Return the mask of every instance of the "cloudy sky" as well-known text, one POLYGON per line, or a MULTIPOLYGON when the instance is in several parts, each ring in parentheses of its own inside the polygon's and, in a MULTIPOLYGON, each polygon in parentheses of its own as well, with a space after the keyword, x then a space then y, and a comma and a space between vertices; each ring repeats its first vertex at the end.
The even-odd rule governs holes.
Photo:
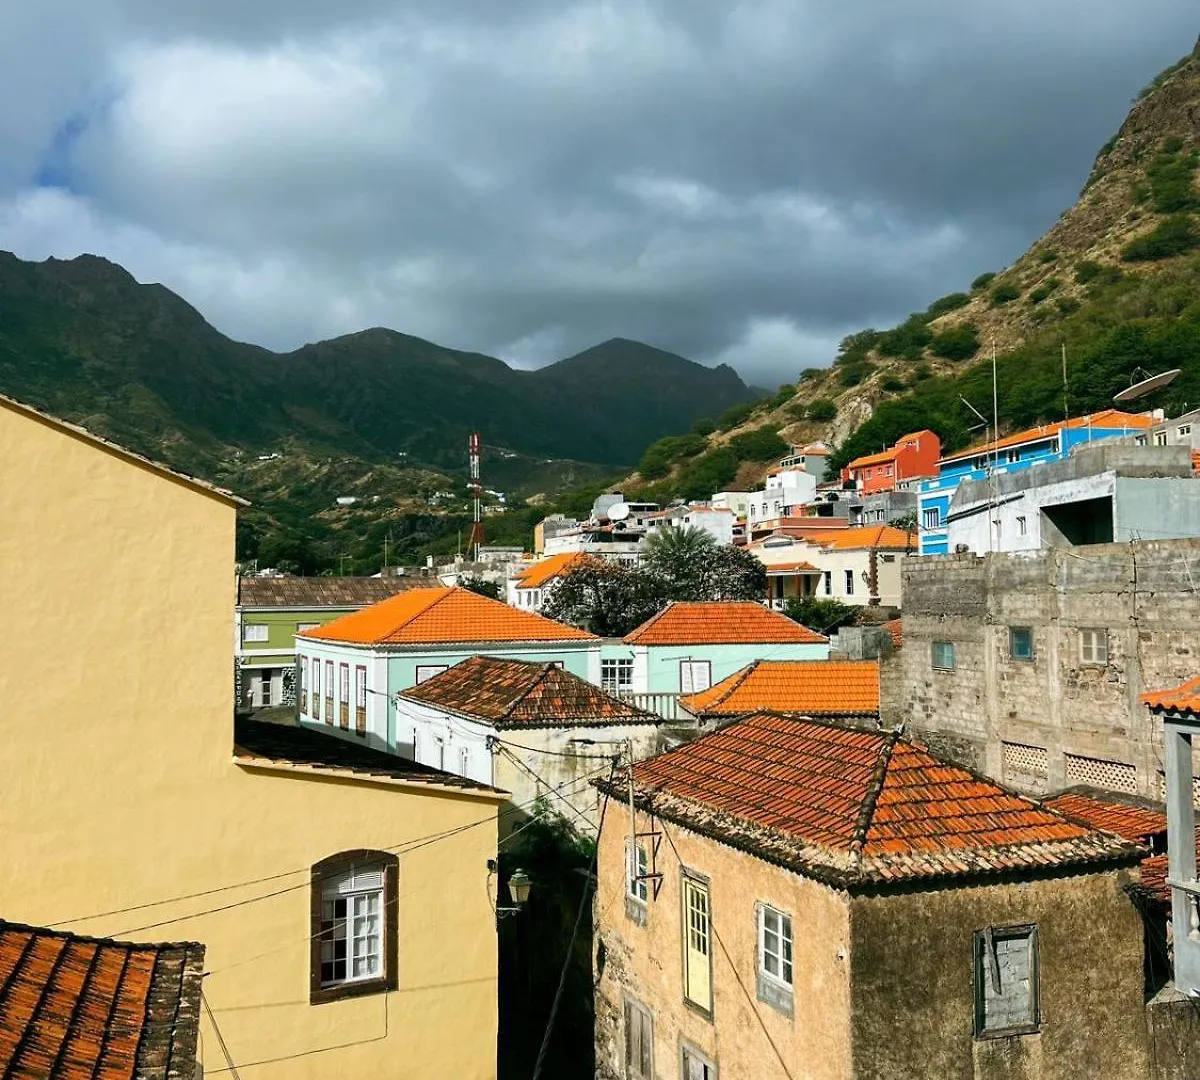
POLYGON ((5 0, 0 14, 0 246, 32 259, 97 252, 182 294, 228 335, 280 349, 378 324, 533 367, 613 336, 635 337, 708 363, 729 361, 751 380, 772 385, 831 359, 836 340, 856 328, 887 325, 1017 256, 1076 196, 1098 147, 1117 127, 1139 87, 1193 46, 1200 24, 1194 0, 390 0, 5 0))

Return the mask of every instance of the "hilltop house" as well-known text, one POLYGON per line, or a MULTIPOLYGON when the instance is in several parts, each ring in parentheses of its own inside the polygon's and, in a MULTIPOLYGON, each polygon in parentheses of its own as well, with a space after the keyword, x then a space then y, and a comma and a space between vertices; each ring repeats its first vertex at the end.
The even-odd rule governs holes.
POLYGON ((941 452, 941 441, 933 431, 922 430, 901 437, 887 450, 853 459, 842 471, 843 485, 852 485, 862 495, 893 491, 903 482, 935 475, 941 452))
MULTIPOLYGON (((516 806, 530 807, 539 796, 547 798, 551 811, 594 830, 596 797, 588 782, 618 752, 630 748, 636 760, 656 753, 661 718, 607 693, 578 676, 549 663, 476 656, 396 696, 398 750, 408 757, 508 791, 516 806)), ((519 820, 509 815, 508 828, 519 820)))
MULTIPOLYGON (((0 777, 7 827, 0 855, 5 918, 101 938, 202 941, 207 949, 198 1057, 206 1076, 226 1071, 225 1045, 243 1072, 261 1080, 302 1080, 330 1075, 488 1080, 496 1075, 497 945, 486 863, 497 856, 497 815, 505 794, 465 779, 291 726, 233 718, 229 688, 230 644, 234 637, 234 554, 236 498, 8 399, 0 399, 0 502, 8 516, 0 537, 0 564, 22 568, 0 578, 0 605, 20 616, 20 631, 6 635, 0 670, 4 754, 0 777), (77 646, 71 665, 61 662, 64 639, 77 646)), ((74 960, 60 969, 52 993, 84 974, 74 960)), ((130 992, 149 958, 132 957, 123 968, 130 992)), ((93 1051, 98 1024, 89 1011, 79 1018, 93 1051)), ((133 1011, 117 1014, 126 1047, 133 1011)), ((122 976, 106 963, 95 984, 122 976)), ((175 1075, 199 1075, 183 1060, 175 1075)))
POLYGON ((295 705, 295 633, 315 628, 340 616, 419 585, 422 579, 405 576, 375 577, 300 577, 274 575, 239 578, 235 616, 235 695, 240 708, 264 708, 295 705))
POLYGON ((682 697, 679 705, 706 725, 718 725, 731 719, 763 710, 829 720, 863 723, 878 720, 880 705, 880 676, 878 663, 874 661, 757 660, 707 689, 682 697))
POLYGON ((575 569, 588 563, 590 557, 579 552, 565 552, 545 558, 520 568, 514 576, 506 581, 505 586, 507 602, 512 606, 535 611, 539 609, 548 601, 550 594, 561 579, 575 569))
POLYGON ((944 457, 937 462, 937 475, 920 483, 918 493, 920 537, 920 555, 949 553, 948 519, 951 501, 960 483, 966 480, 985 480, 1021 470, 1036 464, 1064 459, 1077 445, 1144 432, 1155 424, 1152 417, 1109 409, 1068 421, 1029 429, 944 457))
POLYGON ((813 501, 817 487, 817 478, 799 466, 777 466, 768 473, 763 489, 750 493, 746 508, 747 528, 752 532, 757 523, 788 517, 791 508, 805 505, 813 501))
POLYGON ((825 443, 818 441, 803 445, 791 445, 789 455, 779 461, 779 466, 785 468, 799 467, 813 476, 819 485, 827 479, 829 448, 825 443))
POLYGON ((480 655, 554 663, 595 684, 600 680, 600 639, 587 632, 461 588, 440 588, 412 590, 297 636, 300 688, 298 712, 301 723, 359 740, 379 749, 397 753, 399 740, 394 699, 397 694, 439 674, 470 657, 480 655))
POLYGON ((673 602, 620 641, 603 643, 600 686, 618 695, 632 694, 634 700, 673 720, 678 696, 703 690, 753 661, 767 656, 789 659, 824 659, 829 655, 829 639, 755 602, 673 602))
POLYGON ((597 932, 604 961, 595 988, 598 1078, 803 1076, 809 1080, 943 1080, 950 1077, 1056 1080, 1086 1076, 1140 1078, 1148 1075, 1142 991, 1142 923, 1124 887, 1143 849, 1110 833, 1094 830, 955 765, 893 731, 865 731, 760 712, 633 767, 633 776, 597 782, 610 801, 598 847, 597 932))
POLYGON ((768 605, 777 610, 784 610, 789 600, 808 597, 833 598, 851 606, 875 606, 900 607, 902 603, 902 570, 906 557, 915 553, 916 536, 891 526, 876 526, 836 529, 794 528, 768 536, 749 545, 748 549, 766 566, 768 578, 768 605))

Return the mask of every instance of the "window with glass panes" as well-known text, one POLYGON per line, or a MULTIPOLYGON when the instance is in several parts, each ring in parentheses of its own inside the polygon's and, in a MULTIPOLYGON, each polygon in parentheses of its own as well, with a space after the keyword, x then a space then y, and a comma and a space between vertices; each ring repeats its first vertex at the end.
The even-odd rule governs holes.
POLYGON ((358 664, 355 668, 355 733, 361 736, 366 736, 367 712, 367 680, 366 667, 358 664))
POLYGON ((325 661, 325 722, 331 726, 334 722, 334 695, 335 691, 334 678, 334 661, 325 661))
POLYGON ((793 985, 793 953, 792 922, 790 916, 764 905, 759 910, 759 947, 760 969, 762 973, 789 987, 793 985))
POLYGON ((313 659, 312 664, 312 718, 319 721, 321 717, 322 671, 320 659, 313 659))
POLYGON ((313 905, 314 941, 310 995, 313 1003, 341 996, 394 988, 395 974, 394 964, 397 893, 397 859, 385 852, 358 851, 332 857, 313 868, 313 905))
POLYGON ((601 688, 608 693, 618 693, 631 691, 633 679, 633 658, 621 658, 619 659, 606 659, 601 661, 601 688))
POLYGON ((629 896, 644 903, 648 896, 648 882, 646 876, 649 869, 647 852, 644 845, 632 843, 627 843, 627 892, 629 896))
POLYGON ((1082 663, 1088 664, 1105 665, 1108 661, 1108 633, 1106 629, 1081 629, 1080 634, 1080 658, 1082 663))

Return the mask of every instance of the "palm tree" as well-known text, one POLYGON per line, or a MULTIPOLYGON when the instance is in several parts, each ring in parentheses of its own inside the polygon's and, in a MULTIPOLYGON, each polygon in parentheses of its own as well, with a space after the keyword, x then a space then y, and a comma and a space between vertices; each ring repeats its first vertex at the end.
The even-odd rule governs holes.
POLYGON ((707 582, 716 545, 712 536, 705 530, 692 526, 662 528, 648 537, 643 548, 643 563, 646 570, 664 583, 666 598, 674 600, 701 600, 707 589, 707 582))

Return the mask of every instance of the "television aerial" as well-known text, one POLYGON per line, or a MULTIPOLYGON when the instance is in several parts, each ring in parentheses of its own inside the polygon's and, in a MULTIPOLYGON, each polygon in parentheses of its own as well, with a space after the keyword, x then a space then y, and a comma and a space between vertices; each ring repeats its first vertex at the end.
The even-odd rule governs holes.
POLYGON ((1131 385, 1113 396, 1113 403, 1122 404, 1139 399, 1168 385, 1181 373, 1181 369, 1171 369, 1152 376, 1140 366, 1133 371, 1131 385), (1139 374, 1143 377, 1138 378, 1139 374))
POLYGON ((618 502, 609 508, 607 512, 608 519, 612 522, 616 522, 625 521, 630 515, 631 510, 629 505, 624 502, 618 502))

